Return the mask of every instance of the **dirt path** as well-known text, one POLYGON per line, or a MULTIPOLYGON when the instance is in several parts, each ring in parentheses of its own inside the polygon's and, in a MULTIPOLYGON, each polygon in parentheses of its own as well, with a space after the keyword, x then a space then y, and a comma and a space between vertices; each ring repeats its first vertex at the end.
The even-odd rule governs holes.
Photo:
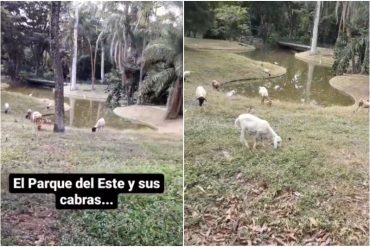
POLYGON ((355 100, 355 105, 361 99, 365 99, 369 98, 369 76, 367 75, 344 75, 342 76, 336 76, 329 80, 330 85, 335 88, 349 95, 355 100))
POLYGON ((168 133, 173 134, 177 136, 182 136, 183 132, 183 119, 181 118, 174 120, 166 120, 165 117, 166 113, 166 109, 162 107, 150 106, 134 105, 127 107, 118 107, 113 110, 115 114, 121 117, 132 121, 141 123, 155 129, 160 133, 168 133))

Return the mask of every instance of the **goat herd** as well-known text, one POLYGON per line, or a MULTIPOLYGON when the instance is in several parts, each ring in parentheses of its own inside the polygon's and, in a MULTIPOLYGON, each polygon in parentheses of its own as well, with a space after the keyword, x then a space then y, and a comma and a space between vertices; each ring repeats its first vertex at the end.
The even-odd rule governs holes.
MULTIPOLYGON (((41 130, 43 124, 51 124, 51 120, 47 119, 46 116, 50 115, 54 115, 52 114, 44 114, 44 115, 37 111, 33 111, 30 109, 28 109, 25 118, 30 120, 34 123, 38 130, 41 130)), ((92 132, 101 131, 103 130, 105 126, 105 122, 104 118, 100 118, 97 122, 92 128, 92 132)), ((4 106, 4 113, 6 114, 10 114, 11 110, 9 103, 5 103, 4 106)), ((49 102, 46 107, 47 109, 51 109, 51 105, 49 102)))
MULTIPOLYGON (((275 132, 267 121, 259 118, 258 117, 248 113, 239 115, 235 121, 235 126, 241 130, 240 138, 240 142, 244 145, 249 149, 250 148, 246 139, 246 135, 250 136, 254 140, 252 148, 255 151, 258 141, 264 146, 263 140, 266 140, 273 144, 273 146, 275 149, 281 146, 282 140, 280 136, 275 132)), ((199 106, 202 107, 205 101, 207 101, 207 93, 203 86, 198 86, 196 89, 196 98, 199 102, 199 106)), ((272 106, 272 101, 269 97, 267 87, 259 87, 259 94, 261 97, 261 104, 267 103, 268 106, 272 106)), ((361 108, 369 108, 369 99, 365 100, 361 99, 358 104, 357 108, 354 112, 361 108)), ((217 91, 220 89, 221 83, 213 79, 212 83, 212 87, 217 91)), ((225 94, 229 97, 235 95, 235 89, 225 94)), ((190 75, 190 71, 185 71, 184 78, 190 75)))

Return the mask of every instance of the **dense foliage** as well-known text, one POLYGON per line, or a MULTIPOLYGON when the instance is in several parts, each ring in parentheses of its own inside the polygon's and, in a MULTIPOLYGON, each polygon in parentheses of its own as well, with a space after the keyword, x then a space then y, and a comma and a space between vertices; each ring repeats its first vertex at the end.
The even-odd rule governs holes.
MULTIPOLYGON (((179 65, 182 60, 182 2, 147 2, 124 1, 120 2, 62 2, 60 14, 60 30, 62 38, 60 44, 61 56, 65 80, 74 75, 72 60, 76 58, 76 76, 78 80, 90 82, 94 91, 97 79, 103 79, 105 73, 110 73, 116 76, 108 76, 106 81, 112 89, 108 98, 110 105, 132 104, 136 102, 143 104, 165 104, 169 97, 169 92, 182 77, 182 68, 180 74, 179 65), (77 58, 72 54, 77 45, 77 58)), ((50 30, 50 19, 49 2, 2 2, 1 6, 2 34, 2 57, 3 71, 11 77, 13 81, 32 76, 47 79, 53 79, 53 73, 49 40, 50 30)))
MULTIPOLYGON (((265 43, 275 45, 278 40, 297 42, 309 45, 311 43, 315 12, 316 2, 303 2, 289 1, 283 2, 229 1, 221 2, 185 2, 185 36, 219 39, 241 40, 245 42, 250 42, 254 40, 261 40, 265 43)), ((333 69, 336 74, 349 73, 368 73, 368 50, 369 2, 332 2, 322 1, 320 14, 317 45, 324 47, 335 47, 335 62, 333 69)))

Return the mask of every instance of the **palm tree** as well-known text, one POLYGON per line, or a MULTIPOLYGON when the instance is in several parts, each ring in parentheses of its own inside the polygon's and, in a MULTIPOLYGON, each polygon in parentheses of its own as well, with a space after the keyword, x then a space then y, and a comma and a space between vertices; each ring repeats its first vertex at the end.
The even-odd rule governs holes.
POLYGON ((369 19, 369 2, 364 2, 338 1, 336 6, 335 13, 337 17, 338 29, 338 35, 335 50, 335 62, 333 66, 334 70, 339 74, 345 71, 351 60, 351 70, 353 74, 359 72, 364 73, 368 73, 369 53, 369 41, 368 37, 369 19))
POLYGON ((75 6, 75 22, 74 26, 73 45, 73 54, 71 78, 71 90, 75 90, 77 89, 76 84, 77 66, 78 45, 78 35, 79 17, 79 5, 75 6))
POLYGON ((311 47, 310 51, 310 55, 315 55, 316 53, 317 45, 318 33, 318 29, 320 17, 321 3, 320 1, 317 1, 316 6, 316 10, 315 14, 314 25, 312 37, 311 47))

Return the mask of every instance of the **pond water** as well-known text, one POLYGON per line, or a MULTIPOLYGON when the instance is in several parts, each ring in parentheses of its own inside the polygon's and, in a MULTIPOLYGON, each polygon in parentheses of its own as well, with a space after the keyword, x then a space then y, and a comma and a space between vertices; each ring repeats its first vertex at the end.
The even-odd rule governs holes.
POLYGON ((258 86, 265 86, 269 92, 269 96, 273 99, 278 99, 282 101, 289 101, 316 104, 323 106, 339 105, 344 106, 352 105, 354 102, 352 98, 331 87, 329 81, 333 76, 331 72, 331 68, 310 64, 297 59, 291 51, 283 49, 257 49, 253 51, 240 54, 252 59, 266 62, 275 63, 286 68, 288 73, 280 77, 269 79, 251 80, 227 83, 223 87, 223 91, 230 91, 236 88, 237 94, 248 96, 254 96, 258 95, 258 86))
MULTIPOLYGON (((81 128, 91 128, 96 122, 99 118, 104 117, 107 127, 117 129, 131 129, 148 128, 142 125, 133 123, 127 120, 122 119, 114 114, 113 110, 107 107, 105 102, 101 102, 90 100, 75 99, 73 98, 65 97, 64 102, 70 106, 70 110, 65 112, 65 125, 70 126, 81 128)), ((34 86, 27 86, 25 87, 10 87, 5 90, 9 91, 16 92, 28 95, 32 93, 32 97, 54 99, 54 94, 51 88, 38 87, 34 86)), ((8 102, 11 104, 13 102, 8 102)))

